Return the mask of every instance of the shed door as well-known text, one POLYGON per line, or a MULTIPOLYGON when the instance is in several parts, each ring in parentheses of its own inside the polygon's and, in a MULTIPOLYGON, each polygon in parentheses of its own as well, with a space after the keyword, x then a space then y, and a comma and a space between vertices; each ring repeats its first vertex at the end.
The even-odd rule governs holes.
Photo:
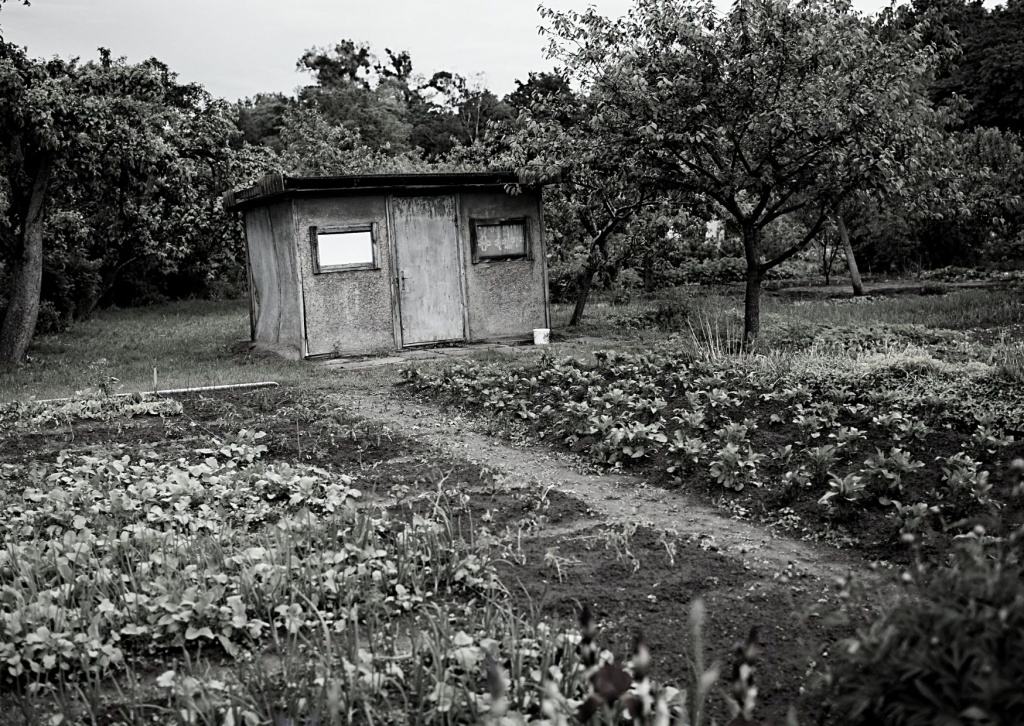
POLYGON ((456 215, 456 204, 454 196, 407 197, 395 196, 392 201, 392 225, 396 248, 396 274, 399 292, 402 335, 402 345, 408 345, 465 339, 460 261, 456 215))

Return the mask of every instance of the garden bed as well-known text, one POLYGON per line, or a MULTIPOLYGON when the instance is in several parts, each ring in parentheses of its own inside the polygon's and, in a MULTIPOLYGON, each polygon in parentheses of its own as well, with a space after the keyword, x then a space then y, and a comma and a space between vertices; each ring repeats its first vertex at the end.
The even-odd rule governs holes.
POLYGON ((415 389, 461 409, 483 413, 507 428, 579 453, 602 467, 639 471, 661 486, 700 492, 731 512, 797 536, 855 549, 874 559, 906 561, 914 554, 941 558, 954 538, 981 523, 998 535, 1001 525, 991 512, 1003 509, 1012 514, 1019 505, 1009 499, 1010 462, 1024 454, 1024 393, 1006 369, 967 358, 966 348, 946 345, 942 334, 896 328, 876 337, 832 335, 825 346, 807 340, 811 352, 739 357, 697 351, 681 342, 644 353, 599 352, 594 361, 548 357, 538 364, 464 363, 439 369, 411 368, 406 379, 415 389), (900 341, 899 333, 920 333, 917 342, 900 341))
MULTIPOLYGON (((707 610, 700 649, 705 662, 727 664, 733 645, 758 625, 763 649, 760 713, 782 717, 806 686, 810 665, 841 631, 821 619, 839 605, 833 585, 795 569, 756 573, 703 537, 688 537, 601 518, 582 499, 511 480, 499 470, 459 460, 345 411, 317 394, 283 388, 190 395, 176 399, 133 398, 84 400, 58 413, 45 404, 8 405, 0 417, 0 503, 8 514, 3 526, 3 702, 4 723, 280 722, 356 712, 359 721, 399 722, 417 713, 424 720, 480 721, 490 709, 486 650, 514 684, 507 695, 511 710, 539 720, 544 700, 572 713, 592 689, 577 662, 578 614, 585 603, 596 614, 598 647, 626 663, 638 632, 647 638, 657 683, 693 684, 693 644, 687 632, 691 604, 701 598, 707 610)), ((724 701, 712 693, 709 714, 726 715, 724 701)))

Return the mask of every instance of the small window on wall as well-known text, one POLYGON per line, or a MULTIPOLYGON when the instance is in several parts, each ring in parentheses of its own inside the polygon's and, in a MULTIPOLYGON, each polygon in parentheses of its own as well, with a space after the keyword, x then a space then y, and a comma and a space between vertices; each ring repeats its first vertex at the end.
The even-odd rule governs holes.
POLYGON ((525 217, 511 219, 474 219, 471 223, 471 235, 473 262, 524 259, 529 259, 530 249, 528 234, 528 221, 525 217))
POLYGON ((355 225, 310 227, 310 234, 314 274, 353 270, 378 268, 376 223, 355 225))

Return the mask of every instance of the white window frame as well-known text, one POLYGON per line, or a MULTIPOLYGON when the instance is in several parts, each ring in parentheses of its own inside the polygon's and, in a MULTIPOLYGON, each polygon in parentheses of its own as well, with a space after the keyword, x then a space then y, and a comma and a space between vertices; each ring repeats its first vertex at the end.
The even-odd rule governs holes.
POLYGON ((378 230, 378 223, 355 223, 357 224, 313 226, 309 228, 313 274, 320 274, 361 270, 372 270, 379 269, 378 230), (337 265, 321 265, 319 252, 320 248, 319 235, 333 235, 370 232, 371 242, 371 260, 337 265))

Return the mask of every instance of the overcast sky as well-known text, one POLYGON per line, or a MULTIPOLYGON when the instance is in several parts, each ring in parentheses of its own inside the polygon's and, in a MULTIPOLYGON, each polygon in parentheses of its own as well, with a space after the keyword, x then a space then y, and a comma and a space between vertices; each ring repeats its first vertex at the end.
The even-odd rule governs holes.
MULTIPOLYGON (((538 35, 537 0, 35 0, 26 8, 16 0, 8 0, 0 13, 0 27, 6 40, 27 47, 31 56, 95 58, 101 46, 134 62, 153 56, 167 64, 184 81, 202 83, 212 94, 234 100, 263 92, 277 91, 291 93, 310 78, 295 71, 296 60, 311 46, 330 46, 342 39, 368 42, 377 54, 383 57, 385 48, 410 51, 415 73, 429 75, 438 70, 451 70, 469 78, 481 75, 483 83, 500 97, 514 89, 516 78, 525 79, 529 71, 548 70, 553 65, 544 58, 544 42, 538 35)), ((630 0, 545 0, 546 7, 582 10, 592 4, 605 16, 622 16, 632 4, 630 0)), ((855 9, 872 14, 887 4, 886 0, 854 0, 855 9)), ((725 8, 730 0, 717 0, 725 8)))

